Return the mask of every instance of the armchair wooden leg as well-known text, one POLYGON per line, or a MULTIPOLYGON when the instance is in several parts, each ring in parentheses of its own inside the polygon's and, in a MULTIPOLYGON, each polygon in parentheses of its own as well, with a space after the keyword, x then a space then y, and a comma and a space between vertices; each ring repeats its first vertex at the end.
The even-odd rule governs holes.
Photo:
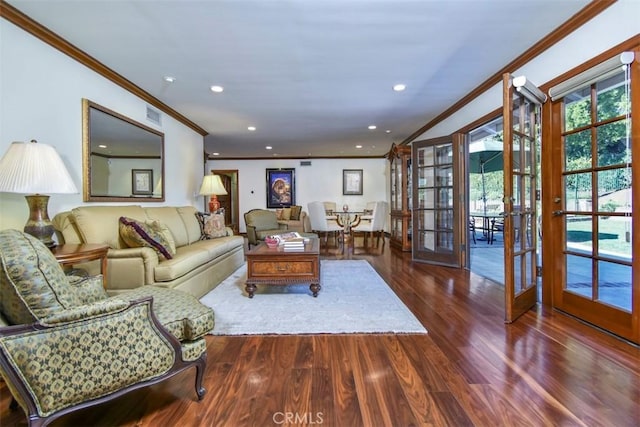
POLYGON ((202 385, 203 376, 206 366, 206 352, 201 355, 201 356, 196 363, 196 370, 195 387, 198 398, 198 400, 202 400, 206 393, 206 389, 202 385))

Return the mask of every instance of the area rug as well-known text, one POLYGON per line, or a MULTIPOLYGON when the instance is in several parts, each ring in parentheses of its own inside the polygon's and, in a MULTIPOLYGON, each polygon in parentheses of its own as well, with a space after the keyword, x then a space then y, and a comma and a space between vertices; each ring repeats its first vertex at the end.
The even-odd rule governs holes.
POLYGON ((201 299, 202 303, 214 309, 215 319, 214 335, 308 334, 373 333, 426 333, 427 331, 366 260, 321 260, 321 289, 317 297, 313 297, 307 284, 283 286, 271 286, 259 285, 252 300, 245 293, 246 264, 201 299))

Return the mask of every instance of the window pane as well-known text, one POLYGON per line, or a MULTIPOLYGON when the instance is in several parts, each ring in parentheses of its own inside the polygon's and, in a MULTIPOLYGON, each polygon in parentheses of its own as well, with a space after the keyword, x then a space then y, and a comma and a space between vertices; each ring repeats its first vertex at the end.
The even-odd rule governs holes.
POLYGON ((627 128, 626 130, 627 120, 622 120, 597 127, 597 144, 598 166, 605 166, 618 164, 622 164, 630 160, 631 154, 630 146, 631 142, 626 136, 627 128))
POLYGON ((565 157, 565 170, 567 171, 591 168, 592 165, 591 160, 591 130, 585 130, 575 134, 567 135, 564 141, 565 145, 565 149, 564 153, 565 157))
POLYGON ((566 255, 566 290, 570 291, 583 296, 589 299, 592 299, 592 279, 591 275, 592 267, 592 262, 590 258, 582 257, 571 255, 566 255))
POLYGON ((573 92, 564 97, 565 117, 565 131, 569 131, 573 129, 588 125, 591 123, 591 112, 590 87, 586 87, 573 92))
POLYGON ((419 187, 434 187, 434 167, 429 167, 427 168, 418 168, 418 183, 419 187))
POLYGON ((438 146, 434 149, 436 149, 436 163, 439 165, 452 163, 452 144, 446 144, 444 145, 438 146))
POLYGON ((621 168, 611 169, 597 172, 598 188, 598 210, 602 212, 630 211, 631 203, 631 168, 622 167, 621 168))
POLYGON ((591 173, 577 173, 573 174, 565 175, 565 210, 572 211, 585 211, 590 212, 592 209, 591 197, 592 199, 592 190, 591 173))
POLYGON ((599 278, 598 285, 598 299, 602 302, 612 305, 627 311, 631 311, 632 292, 631 281, 631 267, 610 262, 602 261, 598 261, 598 274, 599 278))
POLYGON ((628 100, 625 93, 627 89, 627 83, 624 71, 620 71, 618 74, 597 83, 596 87, 597 95, 597 118, 598 122, 625 114, 628 110, 628 100))
MULTIPOLYGON (((593 239, 593 229, 591 216, 581 215, 566 216, 566 249, 574 252, 583 253, 586 255, 592 255, 593 239)), ((590 274, 590 269, 588 273, 590 274)))
POLYGON ((451 166, 441 166, 436 168, 437 180, 437 186, 453 186, 453 174, 451 166))
POLYGON ((609 217, 599 217, 598 224, 599 229, 598 238, 598 242, 599 254, 603 256, 616 258, 624 261, 631 262, 631 217, 625 217, 611 216, 609 217))
POLYGON ((432 166, 434 163, 434 156, 433 147, 427 147, 423 148, 418 149, 418 166, 432 166))

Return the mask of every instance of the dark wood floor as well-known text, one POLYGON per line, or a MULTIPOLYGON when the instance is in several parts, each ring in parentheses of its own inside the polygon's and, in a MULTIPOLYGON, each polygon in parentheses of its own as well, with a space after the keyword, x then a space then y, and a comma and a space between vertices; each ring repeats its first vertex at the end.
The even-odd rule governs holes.
MULTIPOLYGON (((390 250, 387 244, 381 254, 330 250, 323 252, 323 258, 367 259, 430 332, 426 335, 336 335, 208 337, 208 363, 204 382, 209 393, 198 403, 194 389, 194 371, 185 372, 159 385, 138 390, 116 400, 59 419, 52 426, 250 426, 311 425, 334 426, 563 426, 637 426, 640 422, 640 350, 562 314, 538 307, 510 326, 503 323, 503 288, 465 271, 412 263, 409 255, 390 250)), ((0 386, 0 426, 26 425, 22 411, 10 412, 8 389, 0 386)))

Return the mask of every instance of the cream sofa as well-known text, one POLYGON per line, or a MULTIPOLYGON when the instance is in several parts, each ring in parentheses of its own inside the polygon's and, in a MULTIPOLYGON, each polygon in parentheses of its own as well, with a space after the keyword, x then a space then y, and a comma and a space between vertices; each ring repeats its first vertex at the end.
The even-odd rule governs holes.
POLYGON ((244 263, 244 237, 234 235, 231 229, 227 228, 227 236, 208 240, 201 240, 201 231, 196 208, 191 206, 177 207, 144 207, 137 205, 127 206, 83 206, 55 215, 53 222, 60 243, 100 243, 109 245, 107 268, 107 292, 112 295, 122 293, 147 285, 153 285, 182 290, 199 298, 214 288, 244 263), (171 232, 176 244, 176 255, 171 259, 161 259, 151 247, 128 248, 120 236, 119 231, 119 219, 122 215, 139 221, 156 220, 167 226, 171 232))

